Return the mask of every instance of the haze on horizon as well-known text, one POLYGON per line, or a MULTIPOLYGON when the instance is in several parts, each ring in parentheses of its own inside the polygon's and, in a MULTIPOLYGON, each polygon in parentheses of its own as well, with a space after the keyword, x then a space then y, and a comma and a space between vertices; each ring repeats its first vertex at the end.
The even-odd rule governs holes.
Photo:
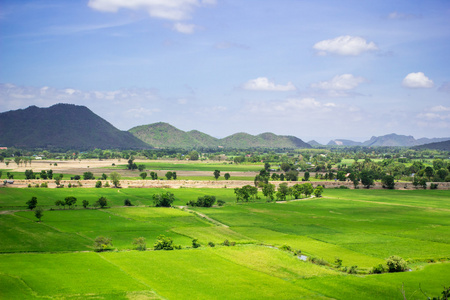
POLYGON ((423 137, 448 137, 450 129, 450 2, 446 0, 416 1, 367 1, 345 0, 338 2, 330 0, 308 1, 284 0, 245 1, 231 0, 95 0, 75 1, 27 0, 23 1, 3 0, 0 5, 0 112, 34 106, 47 107, 57 103, 84 105, 120 129, 127 130, 135 126, 163 121, 186 131, 196 129, 216 137, 224 137, 237 132, 256 134, 267 132, 296 136, 305 141, 313 139, 323 143, 336 138, 364 141, 371 137, 393 133, 423 137))

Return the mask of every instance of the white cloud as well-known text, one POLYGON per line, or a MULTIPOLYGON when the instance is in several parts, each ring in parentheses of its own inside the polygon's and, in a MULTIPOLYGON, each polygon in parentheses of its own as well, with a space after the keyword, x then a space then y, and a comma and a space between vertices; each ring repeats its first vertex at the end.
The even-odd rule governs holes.
POLYGON ((432 88, 434 85, 433 81, 426 76, 425 76, 423 72, 419 72, 415 73, 410 73, 403 79, 402 84, 404 87, 411 88, 432 88))
POLYGON ((242 88, 247 90, 262 91, 291 91, 296 90, 296 88, 293 84, 292 82, 289 82, 285 85, 278 85, 273 82, 269 81, 269 79, 265 77, 260 77, 255 79, 254 79, 247 82, 242 85, 242 88))
POLYGON ((430 109, 430 111, 435 112, 441 112, 450 111, 450 107, 446 107, 441 105, 437 105, 439 106, 435 106, 430 109))
POLYGON ((191 18, 192 13, 195 8, 206 5, 212 5, 217 2, 214 0, 205 0, 201 1, 195 0, 89 0, 88 6, 96 10, 106 12, 116 12, 120 9, 140 10, 141 9, 146 10, 149 14, 152 17, 175 21, 185 20, 191 18))
POLYGON ((192 24, 180 23, 179 22, 174 24, 173 29, 178 32, 186 34, 190 34, 194 33, 195 29, 197 28, 196 26, 192 24))
POLYGON ((338 75, 332 78, 331 80, 327 81, 322 81, 318 83, 311 84, 311 87, 320 89, 329 90, 350 90, 354 89, 361 83, 365 82, 367 80, 362 77, 356 77, 351 74, 341 74, 343 75, 338 75))
POLYGON ((420 16, 412 14, 399 13, 395 11, 396 12, 393 12, 388 15, 388 19, 395 19, 402 20, 418 18, 420 16))
POLYGON ((369 51, 378 50, 378 48, 374 42, 368 43, 365 39, 361 37, 353 36, 345 35, 347 36, 340 36, 333 39, 325 40, 318 42, 312 47, 317 50, 319 55, 325 55, 329 53, 341 55, 350 55, 354 56, 359 55, 364 52, 369 51))

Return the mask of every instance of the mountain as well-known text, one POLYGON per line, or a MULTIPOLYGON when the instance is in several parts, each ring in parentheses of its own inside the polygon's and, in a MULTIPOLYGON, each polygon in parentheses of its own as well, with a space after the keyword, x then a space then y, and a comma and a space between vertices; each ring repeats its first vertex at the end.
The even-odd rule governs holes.
POLYGON ((417 145, 421 145, 433 143, 437 143, 441 142, 448 141, 450 140, 450 137, 445 137, 447 138, 423 138, 417 139, 417 145))
POLYGON ((197 147, 214 148, 220 147, 229 148, 238 148, 242 149, 255 148, 311 148, 311 145, 305 143, 300 139, 293 136, 279 136, 272 133, 265 133, 255 136, 245 133, 237 133, 222 139, 218 139, 196 130, 185 132, 169 124, 160 122, 152 124, 139 126, 133 128, 128 131, 151 146, 162 148, 170 147, 177 148, 199 148, 197 147))
POLYGON ((306 143, 314 147, 317 146, 321 146, 323 145, 318 142, 314 140, 311 140, 306 143))
POLYGON ((57 104, 47 108, 39 108, 35 106, 31 106, 27 108, 0 113, 0 145, 10 147, 12 146, 22 148, 49 148, 72 149, 82 150, 99 148, 102 149, 132 149, 149 148, 149 146, 128 132, 121 131, 116 128, 105 120, 95 114, 85 106, 79 106, 71 104, 57 104))
POLYGON ((360 146, 363 144, 360 142, 356 142, 351 140, 341 139, 335 139, 337 140, 332 140, 326 145, 331 146, 360 146))
POLYGON ((421 145, 414 147, 414 149, 422 150, 425 149, 439 150, 446 151, 450 151, 450 140, 446 140, 446 141, 432 143, 421 145))
POLYGON ((406 147, 414 146, 416 145, 416 141, 413 136, 398 135, 393 133, 394 134, 390 134, 382 136, 377 137, 373 136, 370 140, 364 142, 363 145, 366 146, 408 146, 406 147))

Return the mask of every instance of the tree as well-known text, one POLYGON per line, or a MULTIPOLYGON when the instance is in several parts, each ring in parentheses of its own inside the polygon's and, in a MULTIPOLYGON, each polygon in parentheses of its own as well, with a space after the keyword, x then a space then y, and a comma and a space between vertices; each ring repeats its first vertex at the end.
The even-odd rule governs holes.
POLYGON ((147 176, 147 173, 145 172, 143 172, 139 175, 144 181, 147 176))
POLYGON ((215 170, 213 174, 215 179, 217 180, 220 176, 220 170, 215 170))
POLYGON ((176 172, 172 172, 172 176, 173 180, 176 180, 177 179, 177 175, 176 172))
POLYGON ((111 238, 106 237, 102 236, 98 236, 94 241, 94 249, 96 252, 100 252, 108 250, 113 246, 111 238))
POLYGON ((271 165, 267 162, 265 162, 264 165, 264 169, 268 172, 269 172, 271 165))
POLYGON ((64 210, 65 208, 66 203, 62 200, 57 200, 56 199, 55 204, 57 207, 62 206, 63 206, 64 210))
POLYGON ((134 245, 136 250, 143 251, 145 251, 147 249, 146 244, 146 239, 144 237, 134 238, 133 245, 134 245))
POLYGON ((170 171, 168 171, 165 175, 165 177, 168 179, 166 180, 171 180, 173 175, 174 174, 170 171))
POLYGON ((307 170, 304 174, 304 177, 305 181, 309 181, 310 175, 310 174, 307 170))
POLYGON ((225 173, 224 176, 225 180, 228 180, 230 178, 230 174, 229 173, 225 173))
POLYGON ((389 272, 401 272, 406 271, 407 267, 407 265, 406 261, 402 258, 394 255, 395 256, 390 256, 386 261, 387 267, 388 265, 389 272))
POLYGON ((264 185, 263 183, 262 189, 263 195, 268 199, 273 200, 274 198, 275 189, 275 185, 274 184, 266 183, 264 185))
POLYGON ((43 209, 41 207, 37 207, 39 208, 36 208, 35 213, 34 211, 35 216, 38 220, 40 223, 41 221, 42 216, 43 218, 43 209))
POLYGON ((26 202, 26 203, 28 207, 28 209, 33 210, 37 205, 37 197, 35 197, 33 196, 30 200, 26 202))
POLYGON ((87 200, 83 200, 82 203, 83 207, 86 209, 89 205, 89 201, 87 200))
POLYGON ((313 188, 312 184, 310 183, 304 183, 303 185, 302 183, 303 189, 303 191, 306 197, 308 197, 312 194, 314 189, 313 188))
POLYGON ((141 173, 145 168, 145 165, 144 164, 140 164, 139 166, 138 164, 138 169, 141 173))
POLYGON ((95 188, 101 188, 102 186, 102 182, 99 180, 98 180, 95 185, 95 188))
POLYGON ((133 205, 129 199, 128 198, 124 200, 124 206, 133 206, 133 205))
POLYGON ((196 161, 197 160, 199 159, 199 153, 196 151, 195 150, 191 151, 188 155, 189 155, 189 159, 192 160, 196 161))
POLYGON ((365 188, 369 189, 370 187, 374 185, 374 180, 372 175, 367 172, 361 172, 360 178, 361 176, 361 182, 365 188))
POLYGON ((321 197, 322 194, 324 189, 323 186, 319 186, 321 185, 317 186, 314 190, 313 193, 315 197, 321 197))
POLYGON ((152 196, 155 207, 171 207, 172 203, 174 202, 175 198, 174 194, 173 194, 169 192, 164 192, 166 193, 156 194, 155 194, 152 196))
POLYGON ((198 241, 198 239, 193 239, 192 242, 192 246, 193 248, 197 248, 201 247, 201 245, 198 241))
POLYGON ((432 167, 428 166, 429 167, 426 167, 424 171, 425 171, 425 175, 430 179, 434 174, 434 171, 432 167))
POLYGON ((83 179, 86 180, 91 180, 95 179, 95 178, 92 172, 84 172, 83 175, 83 179))
POLYGON ((63 174, 58 174, 60 175, 55 176, 55 183, 57 186, 58 188, 60 185, 61 181, 63 177, 63 174))
POLYGON ((212 207, 216 201, 216 200, 215 196, 212 196, 206 195, 202 197, 198 197, 197 204, 196 206, 201 207, 212 207))
POLYGON ((293 189, 292 193, 295 199, 299 199, 304 192, 304 185, 302 184, 296 184, 292 187, 293 189))
POLYGON ((291 168, 291 165, 289 163, 285 162, 283 162, 280 167, 284 172, 288 172, 291 168))
POLYGON ((106 180, 108 177, 104 172, 101 177, 103 179, 101 180, 106 180))
POLYGON ((337 172, 336 178, 340 181, 345 181, 346 179, 346 172, 342 171, 338 171, 338 174, 337 172))
POLYGON ((69 196, 65 198, 65 203, 69 208, 69 209, 73 207, 71 206, 74 206, 77 201, 77 199, 76 198, 72 196, 69 196))
POLYGON ((392 189, 396 188, 395 187, 395 183, 394 176, 388 175, 387 175, 382 178, 382 180, 383 188, 392 189))
POLYGON ((154 180, 158 179, 158 176, 156 172, 152 171, 153 172, 150 172, 151 179, 154 180))
POLYGON ((113 172, 110 174, 111 180, 112 182, 115 188, 116 188, 120 187, 120 183, 121 175, 117 172, 113 172))
POLYGON ((286 200, 286 197, 288 193, 288 187, 287 183, 281 183, 278 187, 276 195, 278 201, 286 200))
POLYGON ((299 172, 296 170, 290 170, 286 172, 285 177, 287 181, 298 181, 298 176, 299 172))
POLYGON ((99 207, 103 208, 107 206, 107 198, 103 197, 100 197, 95 204, 95 206, 101 206, 99 207))
POLYGON ((21 161, 21 158, 20 157, 16 157, 15 156, 14 161, 17 165, 18 168, 21 161))
POLYGON ((25 178, 28 179, 35 179, 36 177, 36 176, 33 171, 34 170, 26 170, 25 173, 25 178))
POLYGON ((154 250, 174 250, 173 240, 169 237, 167 237, 163 235, 159 235, 153 247, 154 247, 154 250))
POLYGON ((46 171, 45 170, 41 170, 40 175, 39 175, 41 179, 45 179, 43 180, 47 179, 48 176, 46 171))

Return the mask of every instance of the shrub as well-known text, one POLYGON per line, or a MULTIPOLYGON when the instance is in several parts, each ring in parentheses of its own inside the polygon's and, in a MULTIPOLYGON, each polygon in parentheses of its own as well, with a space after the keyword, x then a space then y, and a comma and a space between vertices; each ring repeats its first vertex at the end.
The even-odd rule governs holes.
POLYGON ((322 258, 310 257, 308 257, 308 261, 315 264, 320 265, 329 265, 329 263, 327 261, 322 258))
POLYGON ((377 265, 379 266, 374 266, 371 271, 371 273, 375 274, 379 274, 384 273, 388 271, 387 267, 382 264, 377 265))
POLYGON ((46 182, 42 182, 44 183, 41 183, 40 187, 43 188, 48 188, 48 184, 46 182))
POLYGON ((223 200, 217 200, 218 207, 219 206, 223 206, 225 203, 225 201, 223 200))
POLYGON ((342 266, 342 259, 341 259, 338 257, 336 257, 335 260, 335 265, 338 269, 339 268, 342 266))
POLYGON ((390 256, 387 260, 386 258, 386 263, 388 267, 388 271, 391 272, 402 272, 406 270, 407 269, 407 265, 406 261, 402 258, 394 255, 395 256, 390 256))
POLYGON ((230 246, 230 242, 226 239, 222 244, 224 246, 230 246))
POLYGON ((430 189, 437 189, 438 185, 439 184, 431 183, 430 185, 430 189))
POLYGON ((292 248, 288 245, 284 244, 286 245, 281 246, 280 249, 284 251, 292 251, 292 248))
POLYGON ((26 203, 28 207, 28 209, 33 210, 37 205, 37 197, 32 196, 34 197, 30 198, 32 199, 26 202, 26 203))
POLYGON ((110 185, 108 181, 106 181, 104 185, 104 187, 110 187, 110 185))
POLYGON ((83 207, 86 208, 87 208, 88 205, 89 207, 89 201, 87 200, 83 200, 82 203, 83 207))
POLYGON ((169 192, 165 192, 167 193, 155 194, 153 196, 153 200, 155 207, 171 207, 171 205, 175 199, 174 194, 173 194, 169 192))
POLYGON ((173 250, 176 248, 173 244, 173 240, 169 237, 167 237, 163 235, 159 235, 153 247, 154 247, 154 250, 173 250))
POLYGON ((107 199, 104 197, 100 197, 95 204, 95 206, 101 206, 99 207, 103 208, 107 206, 107 199))
POLYGON ((109 238, 102 236, 98 236, 94 241, 94 249, 96 252, 100 252, 108 250, 110 250, 113 244, 111 238, 109 238))
POLYGON ((95 185, 96 188, 101 188, 102 186, 102 182, 99 180, 98 180, 95 185))
POLYGON ((353 265, 355 266, 351 266, 350 269, 347 270, 347 273, 350 274, 356 274, 357 272, 357 266, 353 265))
POLYGON ((213 242, 209 242, 208 245, 210 247, 215 247, 215 243, 213 242))
POLYGON ((192 242, 192 247, 194 248, 198 248, 202 245, 198 242, 198 239, 193 239, 192 242))
POLYGON ((134 238, 133 245, 134 245, 136 250, 143 251, 147 250, 146 249, 146 239, 144 237, 134 238))
POLYGON ((133 205, 129 199, 125 199, 124 202, 124 206, 133 206, 133 205))

